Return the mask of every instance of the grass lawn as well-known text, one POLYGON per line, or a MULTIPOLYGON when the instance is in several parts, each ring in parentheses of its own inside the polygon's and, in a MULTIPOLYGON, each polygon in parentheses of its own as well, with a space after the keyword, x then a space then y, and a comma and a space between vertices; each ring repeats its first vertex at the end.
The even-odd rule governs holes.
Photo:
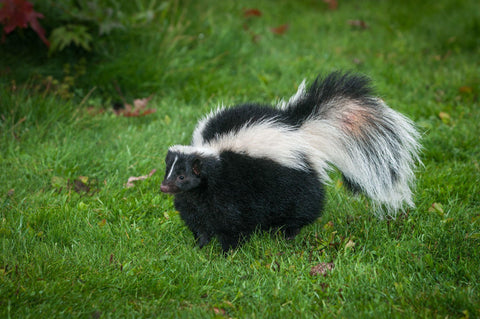
MULTIPOLYGON (((141 1, 117 2, 125 27, 115 29, 107 35, 94 34, 91 52, 72 47, 48 56, 46 47, 31 30, 14 31, 0 47, 0 318, 27 318, 82 317, 86 318, 149 317, 289 318, 336 317, 410 318, 415 317, 480 318, 480 12, 477 1, 340 1, 336 10, 321 1, 141 1), (352 70, 372 77, 378 93, 388 104, 414 120, 423 134, 422 166, 418 168, 414 208, 394 220, 379 220, 372 214, 369 201, 346 192, 335 173, 327 190, 328 204, 320 220, 302 230, 294 241, 287 241, 278 233, 257 233, 244 245, 224 258, 217 240, 200 250, 174 208, 172 198, 159 192, 168 145, 188 143, 197 120, 206 112, 220 104, 230 105, 247 101, 273 103, 294 93, 303 78, 310 80, 334 70, 352 70), (151 97, 147 106, 157 112, 139 117, 116 116, 111 105, 151 97), (324 274, 312 274, 312 267, 329 262, 334 268, 324 274), (151 177, 135 182, 135 187, 125 187, 129 177, 147 175, 155 169, 151 177)), ((34 8, 46 16, 41 22, 49 32, 50 1, 42 0, 34 8)), ((113 2, 96 1, 110 8, 113 2)))

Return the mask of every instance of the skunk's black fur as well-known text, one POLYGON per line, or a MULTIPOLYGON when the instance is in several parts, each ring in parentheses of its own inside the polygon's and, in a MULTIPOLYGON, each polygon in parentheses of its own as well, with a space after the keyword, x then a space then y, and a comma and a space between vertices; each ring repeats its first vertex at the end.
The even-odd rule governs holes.
POLYGON ((199 122, 193 135, 192 146, 170 146, 166 159, 166 175, 161 187, 162 192, 175 194, 175 206, 188 227, 193 233, 199 246, 203 247, 214 237, 218 238, 224 251, 234 248, 257 229, 282 228, 287 237, 294 237, 302 227, 315 221, 322 211, 324 203, 323 183, 327 182, 329 165, 335 165, 344 175, 347 188, 364 193, 393 215, 405 205, 413 206, 410 185, 413 181, 413 168, 418 158, 418 134, 410 121, 384 104, 383 100, 373 97, 368 81, 365 77, 346 74, 334 73, 323 79, 317 79, 307 91, 303 82, 296 94, 287 102, 282 102, 275 108, 257 104, 247 104, 217 110, 199 122))
MULTIPOLYGON (((300 171, 284 167, 268 159, 257 159, 230 151, 226 151, 221 154, 219 159, 204 157, 197 161, 194 157, 186 157, 185 162, 176 164, 178 171, 174 176, 184 176, 183 183, 179 183, 179 191, 175 196, 175 205, 184 221, 193 233, 200 247, 208 243, 213 236, 217 236, 224 251, 237 246, 241 239, 245 239, 258 227, 264 229, 275 227, 283 227, 287 236, 295 236, 302 227, 314 221, 318 216, 322 208, 324 195, 322 185, 313 171, 300 171), (188 169, 193 160, 193 170, 188 169)), ((171 152, 167 157, 167 161, 171 161, 178 153, 171 152)))

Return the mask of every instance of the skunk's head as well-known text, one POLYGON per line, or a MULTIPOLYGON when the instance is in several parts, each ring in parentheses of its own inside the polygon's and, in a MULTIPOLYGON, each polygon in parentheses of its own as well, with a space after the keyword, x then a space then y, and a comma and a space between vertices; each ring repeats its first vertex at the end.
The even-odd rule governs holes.
POLYGON ((192 190, 199 187, 205 177, 203 169, 204 167, 204 163, 208 158, 205 156, 213 156, 209 150, 207 155, 205 150, 191 147, 189 146, 174 146, 170 147, 165 160, 166 166, 166 170, 164 179, 161 185, 161 191, 170 194, 176 194, 192 190))

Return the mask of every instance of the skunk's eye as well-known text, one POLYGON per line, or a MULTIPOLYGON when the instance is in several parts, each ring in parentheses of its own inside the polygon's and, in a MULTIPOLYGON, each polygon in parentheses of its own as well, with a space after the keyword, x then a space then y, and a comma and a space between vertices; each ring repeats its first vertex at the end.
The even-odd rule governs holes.
POLYGON ((181 175, 178 177, 180 180, 184 180, 185 176, 181 175))

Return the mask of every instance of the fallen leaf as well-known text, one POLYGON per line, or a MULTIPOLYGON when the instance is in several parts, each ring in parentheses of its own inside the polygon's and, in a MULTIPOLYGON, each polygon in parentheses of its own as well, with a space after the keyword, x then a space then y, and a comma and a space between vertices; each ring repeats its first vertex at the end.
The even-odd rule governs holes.
POLYGON ((86 176, 79 176, 78 179, 79 180, 83 183, 86 184, 88 183, 88 179, 90 179, 86 176))
POLYGON ((312 276, 321 275, 326 276, 328 272, 329 272, 333 270, 335 266, 333 262, 327 263, 323 262, 321 263, 312 267, 310 271, 310 275, 312 276))
POLYGON ((345 244, 345 248, 354 248, 356 244, 356 243, 351 240, 350 240, 345 244))
POLYGON ((444 214, 444 212, 443 207, 441 203, 433 203, 429 209, 427 210, 430 212, 435 212, 441 216, 445 215, 444 214))
POLYGON ((151 100, 152 96, 151 96, 147 98, 137 99, 134 100, 134 108, 137 109, 144 109, 147 105, 150 100, 151 100))
POLYGON ((451 117, 448 113, 444 112, 440 112, 439 115, 439 117, 444 124, 449 124, 451 121, 451 117))
POLYGON ((98 221, 98 226, 103 227, 106 225, 106 219, 102 219, 99 223, 98 221))
POLYGON ((463 94, 471 94, 473 91, 472 87, 468 86, 463 86, 459 88, 459 92, 463 94))
POLYGON ((126 188, 130 188, 135 186, 133 182, 135 181, 144 180, 152 176, 156 171, 156 169, 154 169, 147 175, 146 175, 135 177, 134 176, 130 177, 129 176, 127 183, 123 186, 126 188))
POLYGON ((262 16, 262 12, 260 10, 253 8, 251 9, 245 9, 244 12, 244 17, 246 18, 254 16, 258 17, 262 16))
POLYGON ((94 178, 90 178, 86 176, 79 176, 78 178, 71 180, 70 179, 66 180, 61 177, 54 176, 51 180, 51 185, 56 188, 60 193, 64 188, 69 191, 72 190, 79 194, 84 194, 91 195, 99 191, 98 185, 98 181, 94 178))
POLYGON ((337 179, 335 184, 335 188, 338 190, 340 190, 342 188, 343 184, 344 184, 342 179, 337 179))
POLYGON ((334 227, 334 223, 331 221, 327 222, 323 227, 323 229, 326 231, 333 231, 334 227))
POLYGON ((79 193, 83 192, 85 193, 89 193, 90 189, 90 186, 86 183, 84 182, 80 179, 75 179, 73 182, 73 187, 75 191, 75 192, 79 193))
POLYGON ((136 117, 148 115, 156 112, 156 109, 146 109, 148 102, 152 99, 153 95, 149 96, 150 97, 139 99, 134 99, 133 106, 130 104, 125 102, 122 109, 118 104, 114 105, 114 112, 116 115, 128 117, 136 117))
POLYGON ((91 116, 94 116, 102 114, 106 111, 103 109, 98 108, 98 107, 91 106, 86 109, 87 113, 91 116))
POLYGON ((279 35, 281 35, 285 33, 289 28, 289 26, 288 24, 284 24, 277 27, 275 27, 270 29, 272 33, 279 35))
POLYGON ((165 115, 164 120, 164 121, 166 125, 170 125, 171 121, 171 118, 167 115, 165 115))
POLYGON ((15 193, 15 190, 14 189, 10 189, 9 191, 8 189, 7 195, 8 197, 12 197, 15 193))
POLYGON ((60 190, 64 188, 68 185, 66 180, 64 178, 56 176, 53 176, 51 179, 51 183, 52 187, 56 188, 56 189, 60 190))
POLYGON ((336 0, 323 0, 324 3, 328 4, 328 8, 331 10, 336 10, 338 7, 338 1, 336 0))
POLYGON ((216 315, 225 315, 226 313, 226 311, 225 310, 220 308, 214 307, 213 310, 216 315))
POLYGON ((357 65, 363 64, 363 60, 362 60, 358 58, 354 58, 352 62, 357 65))
POLYGON ((365 21, 361 20, 348 20, 348 24, 353 27, 355 27, 359 29, 366 29, 370 27, 368 25, 365 21))

